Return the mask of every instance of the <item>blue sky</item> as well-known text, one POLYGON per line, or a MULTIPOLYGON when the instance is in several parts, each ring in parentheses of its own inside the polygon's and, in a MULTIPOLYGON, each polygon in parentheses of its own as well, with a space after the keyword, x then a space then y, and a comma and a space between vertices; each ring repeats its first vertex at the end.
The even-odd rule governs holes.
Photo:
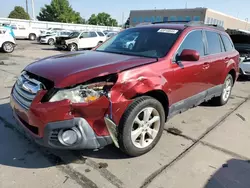
MULTIPOLYGON (((184 8, 187 1, 188 8, 201 7, 205 7, 209 8, 237 17, 241 19, 250 18, 250 0, 172 0, 154 0, 156 1, 148 0, 126 0, 122 1, 116 0, 105 0, 107 1, 100 0, 96 1, 90 0, 69 0, 70 3, 75 10, 81 13, 81 16, 87 20, 92 13, 107 12, 113 17, 117 19, 119 23, 122 21, 122 13, 124 13, 124 22, 129 15, 130 10, 148 9, 152 9, 157 8, 157 9, 170 8, 184 8)), ((7 17, 10 11, 13 10, 13 6, 19 5, 25 7, 25 0, 7 0, 5 4, 0 10, 0 17, 7 17)), ((35 0, 35 6, 36 14, 38 14, 41 7, 45 4, 49 4, 51 0, 35 0)), ((30 14, 31 16, 31 6, 29 6, 30 14)), ((28 1, 31 2, 31 0, 28 1)))

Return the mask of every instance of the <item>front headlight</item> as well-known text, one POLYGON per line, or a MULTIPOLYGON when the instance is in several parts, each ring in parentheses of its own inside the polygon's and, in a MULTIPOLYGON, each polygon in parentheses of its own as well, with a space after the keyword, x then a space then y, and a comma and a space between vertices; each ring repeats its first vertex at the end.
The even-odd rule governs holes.
POLYGON ((71 89, 67 89, 59 90, 49 101, 49 102, 53 102, 60 101, 67 99, 71 101, 73 103, 86 103, 91 102, 96 100, 102 96, 107 94, 109 90, 114 84, 113 82, 97 82, 99 83, 95 83, 87 85, 81 85, 71 89))

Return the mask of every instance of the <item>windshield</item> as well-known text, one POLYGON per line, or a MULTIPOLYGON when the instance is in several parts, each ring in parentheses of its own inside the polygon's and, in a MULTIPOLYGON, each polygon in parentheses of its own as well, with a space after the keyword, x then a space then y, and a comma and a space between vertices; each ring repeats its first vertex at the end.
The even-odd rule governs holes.
POLYGON ((102 45, 97 48, 96 51, 121 54, 130 55, 149 57, 157 58, 164 57, 168 52, 180 34, 179 30, 168 29, 152 28, 135 28, 131 29, 125 30, 116 35, 102 45))
POLYGON ((70 34, 69 37, 74 38, 78 37, 80 34, 79 32, 74 32, 70 34))

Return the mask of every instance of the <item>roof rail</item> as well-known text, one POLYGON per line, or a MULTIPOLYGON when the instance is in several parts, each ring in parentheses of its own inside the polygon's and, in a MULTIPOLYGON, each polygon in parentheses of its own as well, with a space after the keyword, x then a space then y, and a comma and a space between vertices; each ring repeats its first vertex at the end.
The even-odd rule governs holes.
POLYGON ((153 22, 150 24, 156 24, 169 23, 176 23, 176 24, 180 23, 180 24, 184 23, 188 23, 190 21, 162 21, 158 22, 153 22))
POLYGON ((203 26, 212 27, 219 30, 225 31, 224 27, 220 26, 216 24, 206 24, 202 21, 164 21, 160 22, 154 22, 151 24, 156 24, 167 23, 165 24, 169 23, 172 24, 170 23, 182 24, 184 23, 186 27, 197 26, 203 26))

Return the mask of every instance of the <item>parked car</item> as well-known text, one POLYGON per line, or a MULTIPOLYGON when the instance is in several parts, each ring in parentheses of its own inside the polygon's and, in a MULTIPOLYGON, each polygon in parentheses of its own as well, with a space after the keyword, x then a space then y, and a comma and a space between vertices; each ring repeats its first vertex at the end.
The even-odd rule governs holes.
POLYGON ((137 37, 138 36, 131 36, 127 37, 124 41, 124 47, 132 50, 133 46, 134 47, 137 37))
POLYGON ((48 34, 44 36, 41 36, 40 41, 41 44, 45 44, 54 45, 55 41, 56 41, 56 37, 67 37, 73 32, 69 31, 64 30, 66 31, 61 30, 63 31, 58 31, 54 33, 48 34))
POLYGON ((12 53, 14 50, 16 46, 15 40, 14 39, 11 35, 6 28, 2 27, 0 27, 0 49, 5 52, 8 53, 12 53))
POLYGON ((116 32, 108 32, 106 35, 107 39, 111 38, 112 37, 118 33, 116 32))
POLYGON ((76 32, 70 33, 72 34, 67 37, 57 37, 55 45, 58 49, 67 49, 71 51, 77 51, 80 49, 88 49, 93 48, 104 42, 106 39, 106 37, 103 32, 97 31, 83 31, 81 32, 76 32))
POLYGON ((26 27, 22 25, 14 24, 13 24, 8 25, 12 28, 16 39, 25 39, 36 40, 36 38, 42 33, 39 30, 31 28, 32 27, 26 27))
POLYGON ((250 33, 249 31, 230 29, 227 30, 234 44, 236 50, 239 52, 240 56, 240 75, 243 77, 250 77, 250 33))
MULTIPOLYGON (((113 143, 129 156, 138 156, 148 152, 156 145, 162 134, 165 123, 168 119, 200 104, 205 101, 212 100, 214 104, 225 105, 229 100, 234 83, 238 76, 239 66, 239 54, 236 50, 228 34, 222 28, 190 22, 179 24, 156 24, 126 29, 97 47, 89 51, 67 53, 42 59, 27 66, 17 80, 11 93, 10 101, 15 119, 34 139, 38 143, 47 147, 62 149, 97 149, 113 143), (133 49, 124 48, 123 42, 129 35, 138 35, 133 49)), ((81 33, 80 36, 90 36, 85 33, 81 33)))
POLYGON ((41 43, 40 42, 41 38, 44 37, 51 35, 57 34, 56 33, 56 31, 45 31, 41 33, 37 38, 37 42, 41 43))

